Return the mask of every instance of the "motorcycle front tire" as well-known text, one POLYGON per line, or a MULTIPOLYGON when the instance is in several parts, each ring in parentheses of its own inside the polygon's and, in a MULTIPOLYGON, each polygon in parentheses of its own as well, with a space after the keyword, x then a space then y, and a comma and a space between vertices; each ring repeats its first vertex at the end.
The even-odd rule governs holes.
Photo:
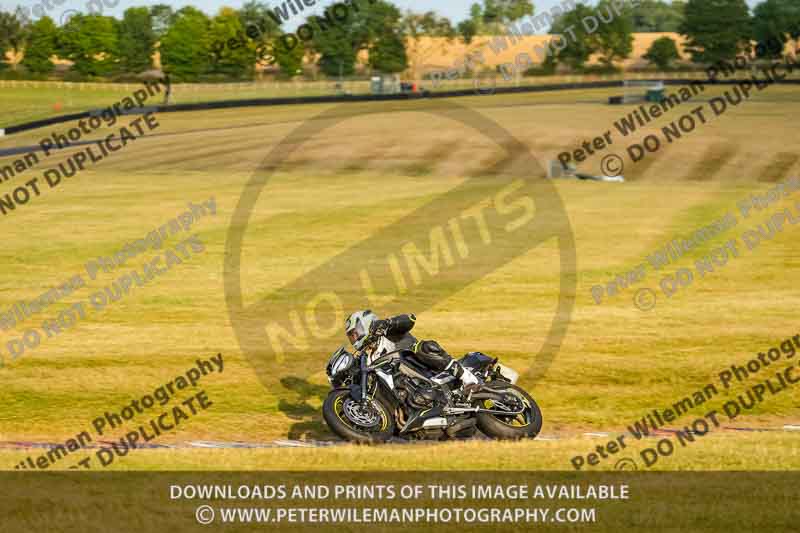
POLYGON ((350 389, 337 389, 330 392, 323 405, 323 416, 327 424, 336 435, 349 442, 368 444, 385 442, 391 439, 395 431, 395 422, 392 408, 377 394, 372 400, 374 406, 379 412, 380 424, 377 430, 369 431, 361 430, 351 421, 347 417, 342 411, 343 402, 350 398, 350 389))

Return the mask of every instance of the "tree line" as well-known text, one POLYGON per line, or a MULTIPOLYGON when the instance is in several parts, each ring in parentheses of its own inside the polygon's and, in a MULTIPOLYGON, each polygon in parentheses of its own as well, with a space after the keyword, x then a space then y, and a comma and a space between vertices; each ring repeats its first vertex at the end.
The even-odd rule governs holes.
MULTIPOLYGON (((415 53, 427 37, 437 37, 448 43, 458 39, 469 46, 478 35, 506 35, 511 25, 535 14, 531 0, 484 0, 471 6, 467 18, 456 24, 435 13, 403 12, 388 0, 341 0, 338 12, 334 3, 322 16, 309 16, 294 33, 282 30, 282 19, 266 3, 252 0, 239 9, 223 7, 213 17, 191 6, 175 10, 170 6, 130 7, 120 19, 102 14, 76 14, 59 27, 47 15, 31 22, 20 12, 0 12, 0 54, 23 52, 22 68, 25 73, 45 77, 53 73, 53 56, 72 61, 69 75, 80 79, 109 78, 135 74, 152 69, 152 56, 158 50, 163 70, 177 81, 251 79, 257 62, 275 67, 285 77, 296 76, 306 63, 328 76, 352 75, 357 69, 359 54, 366 51, 370 70, 392 74, 410 69, 409 48, 415 53)), ((756 53, 762 57, 779 56, 788 42, 800 39, 800 3, 796 0, 765 0, 751 11, 744 0, 625 0, 621 15, 604 21, 593 31, 587 31, 585 20, 609 8, 610 0, 602 0, 594 7, 579 2, 555 19, 549 33, 558 35, 569 29, 575 37, 567 46, 548 57, 543 68, 553 70, 559 66, 576 71, 584 70, 590 57, 598 54, 604 67, 614 68, 614 64, 631 56, 634 32, 678 32, 686 37, 684 48, 694 62, 703 64, 732 59, 739 53, 756 53)), ((643 57, 660 68, 668 68, 679 56, 677 44, 670 38, 660 38, 643 57)))

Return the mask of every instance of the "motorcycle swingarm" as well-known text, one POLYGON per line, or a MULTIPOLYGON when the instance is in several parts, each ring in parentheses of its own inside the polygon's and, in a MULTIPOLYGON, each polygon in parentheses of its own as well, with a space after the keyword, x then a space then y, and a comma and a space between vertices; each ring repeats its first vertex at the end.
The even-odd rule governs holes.
POLYGON ((523 409, 516 411, 508 411, 489 409, 478 407, 463 408, 457 407, 452 407, 450 408, 446 408, 442 411, 447 415, 470 413, 484 413, 501 415, 516 416, 524 413, 525 409, 523 409))

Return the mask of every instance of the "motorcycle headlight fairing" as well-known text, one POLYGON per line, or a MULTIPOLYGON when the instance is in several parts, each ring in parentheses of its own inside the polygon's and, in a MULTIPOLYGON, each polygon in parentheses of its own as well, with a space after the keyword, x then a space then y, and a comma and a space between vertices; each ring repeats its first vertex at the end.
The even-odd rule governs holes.
POLYGON ((331 357, 327 366, 327 373, 329 378, 333 378, 338 374, 351 368, 354 363, 355 359, 352 354, 348 353, 344 348, 339 348, 331 357))

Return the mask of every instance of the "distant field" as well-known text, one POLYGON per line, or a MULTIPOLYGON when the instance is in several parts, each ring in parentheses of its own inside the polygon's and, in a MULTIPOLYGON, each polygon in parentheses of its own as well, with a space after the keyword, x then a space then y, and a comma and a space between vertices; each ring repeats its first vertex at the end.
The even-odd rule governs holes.
MULTIPOLYGON (((42 118, 103 107, 113 104, 139 88, 139 84, 74 83, 0 80, 0 128, 42 118)), ((217 84, 174 84, 171 103, 189 103, 226 100, 307 96, 334 95, 343 92, 351 94, 370 94, 370 81, 344 81, 340 90, 335 80, 311 82, 306 81, 286 82, 252 82, 217 84)), ((524 77, 519 72, 502 75, 479 74, 477 82, 474 77, 448 79, 447 74, 431 66, 424 72, 436 72, 435 78, 416 81, 419 87, 434 92, 450 90, 476 89, 489 90, 493 87, 503 87, 632 79, 703 79, 703 72, 633 73, 623 73, 610 75, 567 75, 536 77, 524 77)), ((163 94, 152 98, 147 104, 162 104, 163 94)), ((789 78, 800 79, 800 70, 791 74, 789 78)), ((743 71, 737 76, 746 76, 743 71)), ((619 89, 612 94, 621 94, 619 89)))
MULTIPOLYGON (((744 197, 800 172, 800 143, 792 117, 800 115, 800 92, 794 87, 772 87, 636 165, 626 161, 626 184, 563 181, 555 184, 575 234, 577 265, 575 304, 566 339, 546 376, 531 388, 545 415, 544 435, 560 435, 563 440, 512 444, 478 443, 373 448, 343 447, 321 450, 208 451, 202 450, 142 451, 120 461, 118 468, 169 469, 395 468, 413 456, 415 467, 435 469, 569 469, 572 455, 590 452, 596 441, 579 437, 583 431, 620 432, 653 409, 666 407, 714 379, 719 372, 798 333, 798 228, 789 225, 772 239, 644 313, 633 305, 633 289, 595 305, 590 289, 636 267, 656 249, 717 219, 744 197)), ((303 373, 309 381, 265 390, 239 346, 226 311, 223 272, 225 240, 234 210, 254 169, 270 167, 267 152, 299 124, 331 106, 316 105, 162 114, 159 129, 3 218, 6 228, 0 259, 0 311, 22 298, 32 298, 83 269, 87 260, 112 253, 184 211, 187 203, 216 198, 218 214, 200 219, 193 228, 206 248, 158 279, 13 362, 5 342, 40 324, 37 317, 16 330, 0 332, 0 402, 3 406, 0 441, 64 441, 108 409, 118 408, 187 370, 197 358, 224 353, 225 373, 206 377, 203 386, 215 405, 157 442, 204 440, 259 442, 284 437, 331 439, 318 411, 327 386, 323 371, 328 352, 288 351, 285 377, 303 373)), ((457 99, 464 105, 497 122, 522 141, 541 164, 539 168, 508 162, 494 140, 436 113, 443 103, 430 101, 345 105, 336 112, 356 116, 322 133, 311 135, 277 170, 256 206, 244 240, 244 298, 248 303, 265 296, 471 178, 465 200, 481 201, 503 178, 541 179, 544 162, 610 129, 632 106, 614 107, 602 103, 614 92, 604 90, 457 99)), ((554 312, 560 273, 558 251, 551 240, 418 313, 418 336, 437 339, 454 354, 478 348, 523 371, 543 341, 554 312)), ((725 431, 709 436, 658 465, 666 469, 799 469, 798 433, 725 431)), ((764 402, 729 425, 774 429, 800 422, 797 393, 784 393, 764 402)), ((108 273, 39 316, 47 319, 120 275, 108 273)), ((723 235, 683 256, 669 271, 688 266, 727 240, 723 235)), ((46 160, 44 166, 1 184, 0 196, 67 157, 61 153, 46 160)), ((659 120, 612 147, 615 154, 678 117, 659 120)), ((776 209, 792 208, 800 192, 730 231, 735 237, 776 209)), ((0 139, 0 148, 33 144, 49 129, 0 139)), ((393 307, 414 311, 432 296, 411 291, 393 307)), ((0 468, 10 468, 32 451, 2 451, 0 468)), ((427 220, 419 220, 407 236, 427 243, 427 220)), ((580 166, 586 172, 599 173, 601 155, 580 166)), ((657 288, 661 273, 650 272, 641 285, 657 288)), ((710 407, 718 407, 744 388, 720 395, 710 407)), ((129 263, 135 269, 156 252, 149 252, 129 263)), ((339 277, 319 282, 341 291, 339 277)), ((698 99, 702 103, 723 90, 714 88, 698 99)), ((673 425, 680 428, 695 418, 689 414, 673 425)), ((52 95, 36 90, 43 105, 52 95)))

